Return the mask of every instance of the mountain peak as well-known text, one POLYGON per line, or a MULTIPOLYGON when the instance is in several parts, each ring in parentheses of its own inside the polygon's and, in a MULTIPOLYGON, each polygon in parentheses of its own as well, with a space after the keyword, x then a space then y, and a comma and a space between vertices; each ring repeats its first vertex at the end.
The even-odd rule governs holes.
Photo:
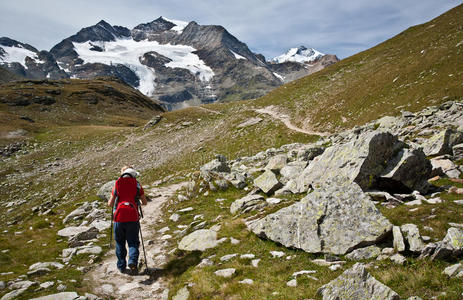
POLYGON ((290 61, 291 62, 298 62, 303 63, 308 62, 312 62, 326 55, 312 48, 308 48, 302 45, 301 46, 294 48, 289 49, 286 53, 276 57, 271 60, 272 62, 277 63, 281 63, 290 61))

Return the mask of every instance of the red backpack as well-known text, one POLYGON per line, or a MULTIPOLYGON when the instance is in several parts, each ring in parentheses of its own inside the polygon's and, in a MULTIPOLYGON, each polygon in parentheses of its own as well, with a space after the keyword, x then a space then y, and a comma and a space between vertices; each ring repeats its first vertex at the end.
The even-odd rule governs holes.
POLYGON ((121 177, 115 182, 114 192, 116 196, 114 219, 115 222, 134 222, 139 221, 138 207, 138 203, 137 203, 140 191, 140 189, 137 180, 130 174, 126 173, 121 175, 121 177), (123 177, 127 175, 127 177, 123 177))

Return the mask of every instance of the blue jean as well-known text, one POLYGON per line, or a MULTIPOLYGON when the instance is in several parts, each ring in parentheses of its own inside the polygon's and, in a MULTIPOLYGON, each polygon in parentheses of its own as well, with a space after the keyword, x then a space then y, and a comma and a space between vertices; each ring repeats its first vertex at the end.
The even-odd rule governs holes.
POLYGON ((128 264, 138 266, 139 248, 139 222, 114 222, 114 235, 116 243, 117 266, 119 270, 124 270, 127 266, 126 262, 127 250, 125 244, 127 242, 129 249, 129 255, 128 264))

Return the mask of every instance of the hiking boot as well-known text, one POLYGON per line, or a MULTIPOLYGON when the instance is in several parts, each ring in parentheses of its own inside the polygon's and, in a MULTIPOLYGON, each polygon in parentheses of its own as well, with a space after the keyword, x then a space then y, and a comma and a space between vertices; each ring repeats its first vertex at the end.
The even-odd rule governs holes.
POLYGON ((134 264, 129 264, 129 268, 131 276, 132 275, 137 275, 138 273, 138 269, 136 265, 134 264))
POLYGON ((127 274, 127 269, 126 268, 120 269, 122 268, 118 268, 119 272, 122 274, 127 274))

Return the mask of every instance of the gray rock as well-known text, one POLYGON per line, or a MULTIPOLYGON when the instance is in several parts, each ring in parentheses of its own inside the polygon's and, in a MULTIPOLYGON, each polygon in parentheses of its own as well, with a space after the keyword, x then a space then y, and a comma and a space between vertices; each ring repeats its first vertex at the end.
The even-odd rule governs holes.
POLYGON ((336 145, 327 148, 323 154, 315 158, 303 172, 297 180, 299 192, 307 191, 310 185, 316 186, 322 184, 328 180, 340 176, 351 182, 355 182, 364 190, 382 189, 386 186, 390 188, 395 188, 404 186, 415 189, 427 185, 428 174, 422 172, 428 168, 430 173, 431 169, 430 163, 425 158, 419 150, 412 151, 402 150, 406 145, 390 133, 380 132, 368 132, 358 136, 351 141, 344 144, 336 145), (405 162, 414 163, 410 166, 406 167, 405 162), (418 169, 421 174, 414 174, 418 169))
POLYGON ((81 226, 75 227, 77 226, 70 226, 72 227, 67 227, 63 229, 59 230, 57 234, 62 237, 71 237, 94 230, 92 227, 85 226, 81 226))
POLYGON ((40 288, 45 289, 47 289, 53 286, 54 284, 54 282, 52 281, 48 281, 40 284, 40 288))
POLYGON ((267 202, 265 200, 263 196, 256 194, 252 195, 248 195, 240 199, 236 200, 231 204, 230 209, 231 214, 235 214, 239 212, 243 212, 244 213, 253 210, 259 209, 263 207, 267 206, 267 202))
POLYGON ((398 252, 402 252, 406 250, 406 249, 403 236, 399 226, 393 226, 393 245, 394 249, 398 252))
POLYGON ((200 168, 200 171, 201 175, 205 180, 210 181, 214 174, 221 173, 230 173, 230 168, 227 163, 225 157, 221 155, 217 155, 215 159, 204 165, 200 168))
POLYGON ((325 148, 317 146, 307 145, 308 146, 304 146, 298 150, 297 155, 297 160, 300 161, 305 161, 305 162, 309 161, 322 154, 325 150, 325 148))
POLYGON ((392 225, 376 208, 369 198, 363 193, 358 185, 341 179, 335 182, 328 182, 320 188, 309 194, 301 201, 278 211, 254 222, 248 223, 248 228, 259 236, 273 240, 287 247, 299 248, 311 253, 322 253, 345 254, 356 248, 373 244, 383 239, 392 229, 392 225))
POLYGON ((396 264, 401 265, 405 265, 405 264, 407 261, 405 257, 403 255, 399 254, 395 254, 390 257, 390 260, 396 264))
POLYGON ((450 277, 458 277, 463 276, 463 266, 461 263, 457 263, 457 264, 452 265, 444 269, 443 274, 445 274, 450 277))
POLYGON ((228 268, 226 269, 222 269, 214 272, 215 275, 221 277, 227 278, 231 277, 235 274, 236 270, 237 269, 232 268, 228 268))
POLYGON ((0 281, 0 290, 2 290, 6 288, 6 285, 4 281, 0 281))
POLYGON ((89 254, 93 254, 97 255, 101 253, 102 252, 102 248, 99 246, 81 246, 83 247, 79 247, 76 253, 76 255, 89 254))
POLYGON ((51 270, 48 268, 36 268, 38 269, 34 269, 31 271, 27 272, 27 275, 30 276, 39 276, 44 275, 50 272, 51 270))
POLYGON ((90 227, 94 227, 95 228, 99 231, 103 231, 110 228, 111 224, 110 221, 102 220, 94 220, 90 225, 90 227))
POLYGON ((265 194, 270 194, 275 191, 281 187, 281 183, 278 180, 276 176, 272 171, 268 170, 266 170, 266 171, 254 180, 254 185, 262 190, 265 194))
POLYGON ((297 279, 293 279, 289 281, 285 284, 289 287, 297 287, 297 279))
POLYGON ((74 247, 83 245, 82 241, 86 241, 88 240, 95 239, 97 236, 99 232, 99 230, 98 229, 94 227, 90 227, 90 229, 86 231, 82 232, 80 232, 77 234, 71 237, 71 238, 68 243, 70 247, 74 247))
POLYGON ((181 288, 177 293, 172 299, 173 300, 187 300, 189 298, 190 294, 186 285, 185 287, 181 288))
MULTIPOLYGON (((291 179, 280 189, 276 191, 275 192, 275 196, 290 194, 295 194, 300 193, 300 190, 296 181, 291 179)), ((301 192, 303 192, 302 190, 301 192)))
POLYGON ((353 267, 345 271, 337 278, 327 284, 322 286, 317 292, 325 300, 349 299, 364 300, 376 299, 389 300, 396 300, 400 299, 399 295, 391 289, 380 282, 368 273, 363 264, 356 263, 353 267))
POLYGON ((306 162, 302 162, 296 161, 298 162, 292 162, 285 166, 280 170, 280 175, 283 177, 280 179, 283 184, 286 184, 289 180, 294 179, 295 179, 302 173, 306 166, 306 162))
POLYGON ((27 288, 20 288, 22 289, 17 289, 3 295, 1 299, 0 297, 0 300, 10 300, 15 299, 25 292, 26 292, 27 288))
POLYGON ((445 175, 451 178, 458 178, 461 172, 459 171, 457 166, 449 159, 446 159, 442 157, 439 157, 431 159, 432 168, 432 172, 431 177, 445 175))
POLYGON ((56 262, 39 262, 34 264, 29 267, 29 270, 33 270, 43 268, 54 268, 61 269, 65 266, 63 264, 56 262))
POLYGON ((80 297, 79 296, 76 292, 60 292, 62 293, 53 294, 36 298, 30 299, 33 300, 74 300, 80 297))
POLYGON ((447 230, 447 233, 443 240, 443 242, 451 246, 456 254, 458 255, 459 253, 463 252, 463 229, 459 228, 452 227, 447 230))
POLYGON ((418 227, 414 224, 405 224, 401 226, 401 231, 402 231, 409 246, 409 250, 412 252, 419 253, 423 250, 425 245, 424 244, 421 238, 418 227))
POLYGON ((239 282, 239 283, 244 284, 250 285, 254 284, 254 281, 251 279, 244 279, 240 281, 239 282))
POLYGON ((423 150, 426 156, 431 156, 448 154, 452 155, 452 147, 463 142, 463 133, 459 131, 455 131, 451 129, 446 129, 428 139, 423 145, 423 150))
POLYGON ((176 213, 172 214, 169 218, 169 220, 174 221, 172 222, 177 222, 179 220, 180 216, 178 213, 176 213))
POLYGON ((346 258, 350 260, 359 260, 372 259, 377 257, 381 253, 381 249, 378 247, 374 245, 371 246, 354 250, 350 253, 346 255, 346 258))
POLYGON ((37 283, 37 282, 30 281, 28 280, 24 280, 26 281, 22 281, 14 282, 14 283, 9 285, 9 288, 12 289, 27 289, 33 286, 39 285, 37 283))
POLYGON ((251 118, 242 123, 241 123, 236 127, 238 128, 242 128, 254 125, 260 123, 263 119, 258 117, 254 117, 252 118, 251 118))
POLYGON ((207 229, 201 229, 191 233, 183 238, 182 239, 177 247, 181 250, 194 251, 196 250, 203 251, 207 249, 216 247, 219 243, 217 239, 217 232, 213 230, 207 229))
POLYGON ((101 187, 97 193, 97 196, 101 199, 105 201, 107 201, 110 199, 113 187, 114 187, 116 181, 114 180, 113 180, 106 183, 101 187))
POLYGON ((421 149, 402 149, 388 162, 388 166, 380 177, 378 185, 391 189, 391 185, 400 185, 404 188, 412 191, 415 190, 423 192, 427 191, 429 185, 427 181, 430 177, 432 169, 431 163, 429 162, 421 149))
POLYGON ((457 161, 463 159, 463 143, 453 146, 452 151, 453 149, 453 157, 455 161, 457 161))
POLYGON ((287 162, 287 156, 283 154, 279 154, 281 155, 277 155, 271 158, 265 168, 267 170, 273 171, 278 173, 282 168, 286 166, 287 162))

